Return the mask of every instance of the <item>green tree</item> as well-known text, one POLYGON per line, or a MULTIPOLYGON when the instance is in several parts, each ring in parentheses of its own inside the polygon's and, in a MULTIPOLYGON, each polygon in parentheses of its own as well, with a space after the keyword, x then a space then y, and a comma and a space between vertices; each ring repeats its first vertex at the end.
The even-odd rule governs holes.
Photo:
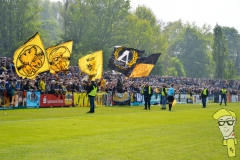
POLYGON ((174 41, 179 35, 180 34, 185 30, 182 29, 186 28, 182 21, 180 20, 173 22, 168 22, 164 28, 163 33, 166 36, 169 43, 174 41))
POLYGON ((145 55, 149 55, 155 53, 162 53, 162 54, 155 65, 155 66, 151 74, 160 75, 164 74, 163 73, 162 60, 166 55, 164 51, 164 45, 163 45, 166 41, 167 40, 162 37, 161 31, 161 27, 160 22, 158 22, 156 17, 150 8, 149 8, 145 6, 138 6, 134 12, 128 16, 128 20, 126 25, 127 39, 125 40, 123 45, 129 45, 134 48, 145 50, 145 55))
POLYGON ((43 32, 41 34, 44 44, 48 44, 44 46, 47 47, 55 45, 58 43, 62 42, 60 36, 62 32, 61 27, 61 18, 57 15, 59 15, 59 6, 60 8, 62 7, 62 3, 50 2, 50 0, 41 0, 40 5, 43 10, 39 13, 40 17, 41 27, 43 32))
MULTIPOLYGON (((174 57, 174 55, 169 54, 169 48, 175 41, 179 35, 180 34, 183 32, 185 27, 181 20, 177 20, 179 21, 172 22, 168 22, 163 29, 161 37, 163 43, 161 43, 161 49, 162 47, 161 53, 162 51, 164 56, 161 57, 163 69, 164 71, 164 75, 173 75, 173 74, 169 74, 169 68, 171 68, 172 67, 170 62, 172 57, 174 57)), ((175 72, 173 73, 176 73, 177 76, 177 73, 175 72)))
POLYGON ((64 5, 64 9, 60 12, 64 20, 65 32, 62 39, 73 39, 75 45, 74 50, 74 54, 79 54, 76 57, 82 56, 92 51, 103 50, 104 56, 104 61, 105 69, 108 62, 108 57, 110 57, 111 52, 108 51, 113 50, 113 46, 117 45, 116 42, 121 38, 120 36, 126 31, 123 24, 125 23, 126 17, 129 13, 130 5, 130 0, 120 0, 77 0, 75 1, 67 1, 64 5))
POLYGON ((181 77, 185 77, 186 75, 183 65, 180 60, 176 57, 172 57, 170 61, 170 62, 173 67, 173 69, 174 67, 177 73, 177 76, 181 77))
POLYGON ((240 62, 239 64, 240 56, 240 36, 238 32, 235 28, 223 27, 222 26, 222 31, 227 41, 228 52, 229 54, 228 59, 232 61, 234 63, 234 67, 238 72, 239 75, 240 73, 240 62))
POLYGON ((226 64, 226 67, 224 71, 224 78, 229 79, 234 79, 236 76, 236 70, 234 66, 234 62, 232 60, 228 60, 226 64))
POLYGON ((178 74, 178 73, 175 67, 169 67, 171 68, 167 68, 167 74, 165 75, 170 76, 177 76, 178 74))
POLYGON ((0 50, 1 54, 10 57, 12 57, 14 51, 37 32, 41 32, 39 17, 38 13, 42 10, 39 6, 39 0, 1 0, 0 3, 0 34, 0 50))
POLYGON ((215 78, 224 78, 224 70, 225 68, 228 55, 227 42, 223 34, 221 26, 217 25, 216 25, 214 29, 214 39, 213 50, 212 55, 213 53, 213 59, 215 66, 215 75, 214 73, 215 78))
POLYGON ((197 77, 201 78, 205 77, 209 77, 209 73, 207 71, 207 65, 209 61, 207 57, 207 49, 208 51, 207 45, 207 41, 205 40, 201 31, 194 26, 188 25, 174 40, 170 45, 169 50, 168 52, 170 56, 177 56, 178 58, 182 63, 184 67, 187 77, 197 77))

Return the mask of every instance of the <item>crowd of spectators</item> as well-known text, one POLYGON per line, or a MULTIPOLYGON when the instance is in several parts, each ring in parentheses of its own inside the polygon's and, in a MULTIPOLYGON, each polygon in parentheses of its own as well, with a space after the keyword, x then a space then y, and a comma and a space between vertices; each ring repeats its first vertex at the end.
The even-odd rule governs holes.
MULTIPOLYGON (((148 82, 153 88, 155 92, 160 91, 163 85, 169 86, 172 82, 177 93, 182 93, 199 94, 204 86, 208 88, 210 94, 218 94, 223 86, 225 86, 230 94, 238 94, 240 90, 240 80, 226 80, 222 79, 200 78, 175 77, 169 76, 160 76, 152 75, 147 77, 135 78, 127 78, 122 74, 110 71, 103 71, 103 79, 96 80, 96 82, 99 87, 99 91, 103 91, 122 92, 126 92, 141 93, 141 90, 145 82, 148 82)), ((86 91, 89 83, 88 79, 86 75, 80 71, 78 66, 70 66, 69 71, 64 72, 54 75, 48 72, 42 73, 38 75, 35 79, 23 79, 16 74, 15 70, 14 65, 11 58, 1 57, 0 62, 1 66, 0 67, 0 94, 6 89, 9 93, 9 97, 15 91, 39 91, 43 93, 47 93, 52 94, 60 93, 64 94, 66 91, 75 92, 82 92, 86 91), (11 91, 8 87, 8 84, 12 87, 11 91)))

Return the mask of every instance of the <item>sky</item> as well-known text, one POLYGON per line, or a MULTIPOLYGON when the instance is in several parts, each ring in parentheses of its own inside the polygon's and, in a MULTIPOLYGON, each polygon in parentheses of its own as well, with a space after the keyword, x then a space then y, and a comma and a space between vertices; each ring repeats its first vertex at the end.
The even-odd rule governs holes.
MULTIPOLYGON (((162 20, 164 22, 173 22, 181 19, 184 23, 188 22, 190 23, 195 22, 196 25, 200 27, 205 24, 210 25, 213 29, 216 24, 222 26, 233 27, 240 32, 240 0, 131 0, 130 5, 134 11, 138 5, 144 5, 152 10, 154 14, 158 20, 162 20)), ((50 0, 53 1, 61 1, 59 0, 50 0)))

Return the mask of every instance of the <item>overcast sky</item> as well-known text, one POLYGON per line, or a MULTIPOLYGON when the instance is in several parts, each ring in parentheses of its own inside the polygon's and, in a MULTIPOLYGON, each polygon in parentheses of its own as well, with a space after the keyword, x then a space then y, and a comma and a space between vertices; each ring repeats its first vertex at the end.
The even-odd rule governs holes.
MULTIPOLYGON (((189 21, 190 23, 195 22, 199 26, 201 26, 206 23, 206 24, 211 25, 212 29, 217 24, 224 26, 233 27, 240 32, 240 0, 131 0, 131 6, 133 10, 139 5, 144 5, 150 8, 159 20, 163 20, 165 22, 172 22, 177 20, 182 19, 184 23, 189 21)), ((50 0, 53 1, 60 1, 58 0, 50 0)))

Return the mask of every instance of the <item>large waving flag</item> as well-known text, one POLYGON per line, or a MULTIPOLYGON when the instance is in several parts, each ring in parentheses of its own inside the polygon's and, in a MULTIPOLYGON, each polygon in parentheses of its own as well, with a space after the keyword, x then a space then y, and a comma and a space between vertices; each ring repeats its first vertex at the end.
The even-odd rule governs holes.
POLYGON ((91 80, 100 79, 102 78, 103 62, 103 56, 102 51, 98 51, 91 54, 89 54, 79 59, 78 65, 79 65, 80 70, 88 75, 90 75, 89 76, 91 80))
POLYGON ((153 54, 147 57, 141 57, 137 63, 137 64, 133 70, 130 76, 128 77, 139 77, 148 76, 152 70, 158 59, 161 54, 162 53, 155 53, 157 54, 153 54))
POLYGON ((119 47, 114 47, 114 52, 113 52, 111 57, 109 60, 108 67, 113 70, 117 71, 123 74, 128 77, 131 73, 137 62, 139 58, 140 57, 141 57, 144 52, 136 49, 123 47, 121 46, 117 46, 119 47))
POLYGON ((55 74, 64 71, 69 70, 70 60, 72 52, 73 41, 71 40, 58 45, 47 48, 46 50, 48 57, 50 65, 50 73, 55 74))
POLYGON ((35 35, 26 42, 20 47, 16 50, 13 56, 13 60, 16 72, 18 75, 19 76, 23 78, 27 78, 31 79, 35 78, 38 74, 49 70, 49 64, 47 56, 41 39, 39 34, 37 32, 35 35))

